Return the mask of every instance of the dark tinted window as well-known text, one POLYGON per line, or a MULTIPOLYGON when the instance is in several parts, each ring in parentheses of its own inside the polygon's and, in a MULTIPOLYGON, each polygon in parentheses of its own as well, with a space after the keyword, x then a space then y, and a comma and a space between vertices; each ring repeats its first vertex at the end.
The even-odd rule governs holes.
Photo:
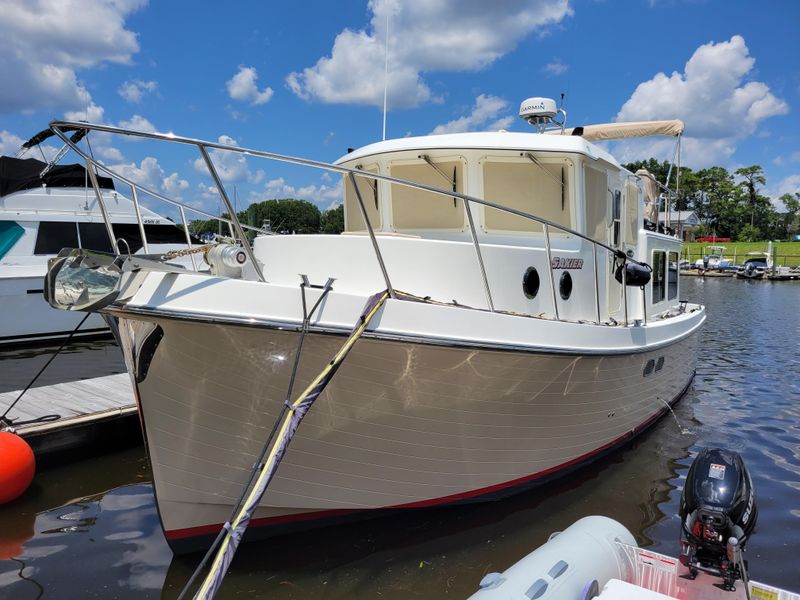
MULTIPOLYGON (((87 249, 105 252, 111 252, 112 250, 108 233, 104 223, 78 223, 80 233, 81 247, 87 249)), ((115 227, 115 235, 120 236, 117 232, 115 227)))
MULTIPOLYGON (((101 223, 80 223, 80 228, 82 248, 107 252, 111 252, 111 246, 105 225, 101 223)), ((171 244, 186 245, 185 232, 174 225, 145 224, 145 231, 148 244, 171 244)), ((138 224, 133 223, 125 224, 113 224, 114 237, 118 240, 123 239, 128 244, 119 243, 119 252, 126 255, 129 247, 131 253, 135 253, 141 249, 143 245, 138 224)), ((203 243, 193 237, 192 242, 198 244, 203 243)))
POLYGON ((64 248, 78 248, 78 242, 77 231, 75 222, 40 222, 35 245, 34 254, 39 255, 56 254, 64 248))

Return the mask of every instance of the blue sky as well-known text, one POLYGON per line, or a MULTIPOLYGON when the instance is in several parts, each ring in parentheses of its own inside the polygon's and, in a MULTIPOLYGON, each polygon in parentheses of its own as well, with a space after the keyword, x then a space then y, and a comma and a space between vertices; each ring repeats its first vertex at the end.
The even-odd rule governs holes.
MULTIPOLYGON (((386 16, 389 12, 389 107, 387 136, 425 135, 433 132, 529 128, 517 115, 519 103, 528 96, 565 96, 569 126, 623 120, 682 118, 686 123, 683 163, 691 167, 761 165, 766 172, 769 196, 800 190, 800 40, 800 2, 707 0, 583 0, 382 0, 338 2, 184 1, 149 3, 145 0, 0 0, 0 152, 14 156, 21 142, 44 127, 51 118, 70 117, 213 140, 327 161, 381 137, 386 16)), ((217 211, 207 178, 196 168, 195 157, 174 152, 158 153, 150 146, 96 136, 92 149, 104 162, 160 192, 168 192, 193 205, 217 211)), ((274 164, 227 157, 220 165, 226 187, 236 186, 240 206, 254 200, 289 196, 310 199, 324 209, 337 203, 339 182, 307 171, 279 171, 274 164)), ((672 157, 670 140, 617 144, 613 151, 623 160, 672 157)))

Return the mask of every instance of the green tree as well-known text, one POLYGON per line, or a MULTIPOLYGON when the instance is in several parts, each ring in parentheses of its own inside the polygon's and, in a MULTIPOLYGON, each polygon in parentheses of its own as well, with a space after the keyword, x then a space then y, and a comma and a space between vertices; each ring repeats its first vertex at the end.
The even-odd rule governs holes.
POLYGON ((333 209, 328 210, 323 213, 321 219, 321 225, 322 233, 329 234, 341 234, 344 230, 344 208, 343 204, 341 204, 333 209))
POLYGON ((702 169, 695 174, 696 178, 695 184, 697 188, 692 195, 691 204, 699 219, 708 225, 712 232, 724 237, 732 235, 733 231, 738 230, 739 206, 739 195, 733 177, 725 168, 716 166, 706 169, 702 169))
POLYGON ((800 191, 793 194, 785 193, 778 199, 785 205, 786 211, 783 215, 783 223, 785 234, 789 237, 800 232, 800 223, 797 218, 800 217, 800 191))
POLYGON ((758 185, 762 186, 766 185, 766 180, 761 167, 757 165, 753 165, 735 170, 735 174, 743 178, 743 180, 739 185, 746 194, 745 201, 747 202, 750 212, 750 226, 754 228, 759 228, 756 218, 757 212, 762 222, 769 211, 766 208, 770 206, 769 199, 758 194, 758 185))
POLYGON ((315 205, 305 200, 289 199, 281 199, 277 200, 268 200, 252 204, 239 215, 242 221, 256 227, 260 227, 267 224, 272 231, 280 233, 295 233, 299 234, 318 233, 320 229, 321 213, 315 205))

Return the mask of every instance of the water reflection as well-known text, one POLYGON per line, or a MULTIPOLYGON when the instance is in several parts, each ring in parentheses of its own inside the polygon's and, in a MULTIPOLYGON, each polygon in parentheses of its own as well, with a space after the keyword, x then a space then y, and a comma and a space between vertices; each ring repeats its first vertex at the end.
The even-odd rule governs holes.
MULTIPOLYGON (((707 303, 710 317, 704 331, 697 376, 684 399, 675 408, 677 422, 667 416, 636 442, 557 483, 498 502, 428 510, 297 534, 241 547, 219 597, 320 598, 419 598, 464 597, 474 592, 483 574, 505 568, 583 515, 602 513, 623 522, 641 543, 663 553, 676 554, 679 530, 678 503, 688 466, 700 447, 718 445, 741 452, 754 478, 760 511, 758 528, 748 545, 747 554, 754 578, 800 591, 795 558, 800 552, 800 415, 797 341, 800 337, 800 317, 796 309, 799 287, 720 279, 683 278, 681 296, 707 303)), ((161 533, 141 449, 38 474, 34 490, 12 505, 0 508, 0 548, 25 564, 6 559, 0 561, 0 598, 36 598, 41 584, 47 597, 175 598, 201 557, 172 557, 161 533)))

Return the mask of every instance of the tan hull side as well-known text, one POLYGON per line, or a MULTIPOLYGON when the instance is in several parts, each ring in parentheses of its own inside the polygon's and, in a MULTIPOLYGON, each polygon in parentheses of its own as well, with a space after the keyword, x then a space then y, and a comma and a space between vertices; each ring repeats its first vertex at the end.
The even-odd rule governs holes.
MULTIPOLYGON (((668 347, 647 353, 607 356, 568 356, 472 349, 361 339, 302 424, 255 517, 260 518, 339 509, 367 509, 420 503, 489 488, 564 465, 618 440, 663 410, 685 388, 693 373, 696 351, 696 335, 668 347), (648 360, 663 357, 663 368, 645 377, 642 372, 648 360)), ((152 324, 123 318, 120 322, 124 348, 135 373, 162 522, 168 532, 225 522, 285 398, 299 334, 293 332, 156 319, 164 338, 145 341, 152 324)), ((294 393, 295 397, 330 359, 344 338, 313 334, 306 338, 294 393)))

